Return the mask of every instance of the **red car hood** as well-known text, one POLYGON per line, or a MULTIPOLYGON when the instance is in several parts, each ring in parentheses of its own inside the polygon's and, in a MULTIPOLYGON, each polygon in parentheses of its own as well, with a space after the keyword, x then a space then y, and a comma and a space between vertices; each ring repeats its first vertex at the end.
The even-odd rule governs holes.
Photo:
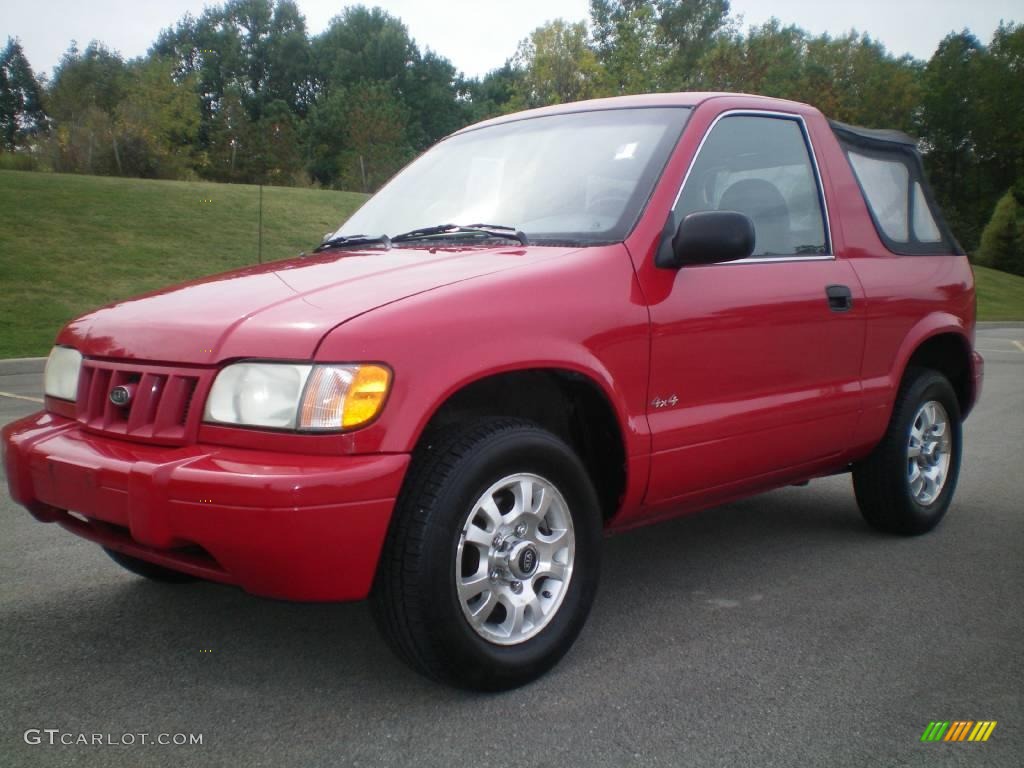
POLYGON ((252 357, 287 359, 310 359, 326 332, 352 318, 392 302, 447 285, 553 258, 576 249, 547 247, 474 247, 458 248, 415 248, 333 252, 236 270, 113 304, 73 320, 62 330, 57 342, 77 348, 86 356, 105 357, 208 365, 226 359, 252 357))

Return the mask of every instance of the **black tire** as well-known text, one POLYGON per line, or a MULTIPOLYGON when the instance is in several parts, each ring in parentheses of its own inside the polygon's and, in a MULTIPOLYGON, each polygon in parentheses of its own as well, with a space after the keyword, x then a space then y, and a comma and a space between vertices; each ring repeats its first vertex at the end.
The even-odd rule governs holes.
POLYGON ((151 580, 164 583, 186 583, 198 580, 194 576, 153 564, 147 561, 132 557, 113 549, 102 547, 107 555, 118 564, 128 571, 151 580))
POLYGON ((868 458, 853 467, 853 482, 857 502, 864 518, 872 527, 885 532, 909 536, 923 534, 933 529, 941 520, 949 508, 957 483, 962 453, 962 421, 957 397, 948 379, 932 369, 909 368, 904 376, 886 434, 868 458), (908 476, 908 442, 915 417, 922 406, 930 401, 936 401, 942 405, 948 416, 950 430, 949 465, 941 492, 927 504, 920 504, 912 492, 908 476))
POLYGON ((374 614, 380 629, 396 653, 414 669, 432 679, 473 690, 495 691, 518 687, 544 674, 567 652, 585 623, 598 585, 602 524, 598 498, 588 475, 576 454, 557 436, 519 419, 487 419, 446 435, 417 451, 395 510, 379 566, 372 597, 374 614), (515 473, 534 473, 552 484, 563 497, 572 520, 575 539, 575 561, 563 599, 537 634, 512 646, 490 642, 474 630, 464 613, 456 591, 456 555, 466 520, 475 503, 495 483, 515 473))

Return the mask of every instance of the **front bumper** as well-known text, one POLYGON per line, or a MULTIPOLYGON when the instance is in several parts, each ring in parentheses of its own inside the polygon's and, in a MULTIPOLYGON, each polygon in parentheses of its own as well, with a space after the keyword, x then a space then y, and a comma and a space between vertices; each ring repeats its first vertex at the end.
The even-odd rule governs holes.
POLYGON ((394 505, 410 456, 403 454, 332 456, 273 452, 206 445, 171 448, 129 442, 88 433, 74 420, 43 412, 5 426, 1 437, 10 495, 41 521, 56 522, 78 535, 131 556, 206 579, 237 585, 256 595, 295 600, 324 601, 361 599, 368 596, 394 505))

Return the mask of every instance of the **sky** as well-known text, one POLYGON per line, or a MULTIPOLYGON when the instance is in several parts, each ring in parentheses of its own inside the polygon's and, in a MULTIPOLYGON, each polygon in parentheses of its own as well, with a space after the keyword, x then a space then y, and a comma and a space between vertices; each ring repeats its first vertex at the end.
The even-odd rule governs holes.
MULTIPOLYGON (((853 28, 872 35, 898 56, 907 53, 922 59, 929 58, 940 40, 950 32, 968 28, 986 43, 1001 20, 1024 22, 1024 4, 1019 0, 854 0, 850 2, 815 0, 732 0, 733 15, 742 15, 745 26, 761 24, 773 16, 816 33, 842 34, 853 28)), ((129 58, 144 54, 161 29, 175 24, 187 11, 197 16, 205 6, 221 4, 207 0, 0 0, 0 46, 8 36, 18 37, 36 73, 50 73, 73 38, 82 47, 95 38, 129 58)), ((363 5, 378 5, 403 20, 422 50, 428 47, 449 59, 466 76, 478 76, 500 66, 515 52, 517 44, 535 28, 552 19, 582 20, 588 17, 588 0, 362 0, 363 5)), ((319 33, 345 5, 358 3, 341 0, 297 0, 311 34, 319 33)))

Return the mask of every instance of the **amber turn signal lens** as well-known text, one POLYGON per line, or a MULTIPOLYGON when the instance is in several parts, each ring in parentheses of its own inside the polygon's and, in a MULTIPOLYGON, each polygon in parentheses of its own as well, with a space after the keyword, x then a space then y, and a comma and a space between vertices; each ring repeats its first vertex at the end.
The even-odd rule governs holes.
POLYGON ((342 420, 342 427, 347 429, 359 426, 374 419, 383 405, 389 390, 391 375, 389 369, 375 365, 364 365, 359 367, 344 400, 342 420))
POLYGON ((305 388, 299 415, 299 429, 327 430, 352 429, 364 425, 376 417, 384 403, 390 386, 391 374, 389 369, 376 365, 316 365, 312 370, 305 388))

